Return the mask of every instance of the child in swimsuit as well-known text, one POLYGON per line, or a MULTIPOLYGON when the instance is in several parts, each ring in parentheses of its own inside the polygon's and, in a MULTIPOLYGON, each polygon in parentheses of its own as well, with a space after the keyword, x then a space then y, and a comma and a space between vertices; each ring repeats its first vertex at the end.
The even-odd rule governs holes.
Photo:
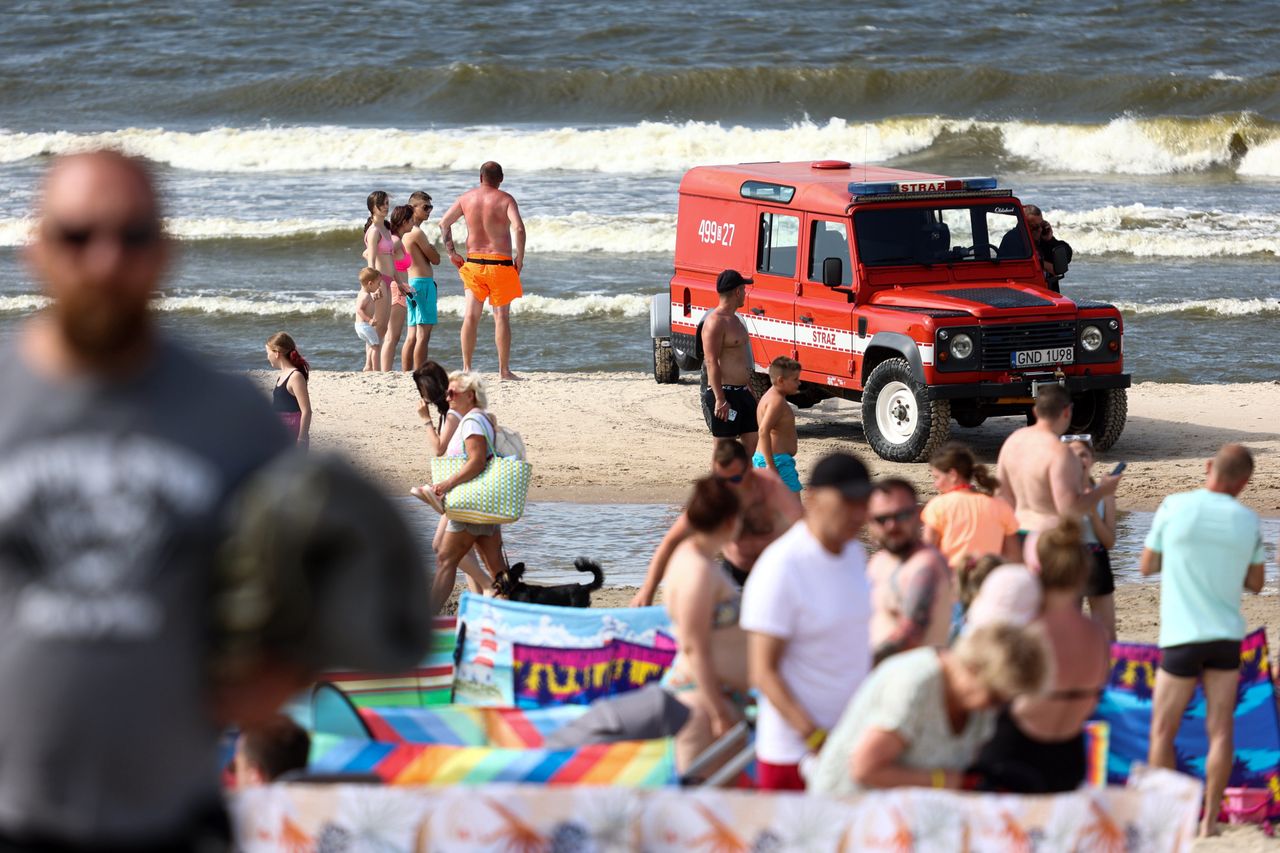
POLYGON ((279 371, 280 377, 273 388, 272 405, 291 436, 299 445, 305 447, 309 442, 309 430, 312 411, 308 392, 309 364, 300 354, 292 337, 283 331, 269 337, 265 346, 268 362, 279 371))
POLYGON ((380 340, 375 325, 376 303, 381 294, 380 274, 373 267, 364 267, 358 275, 360 286, 355 302, 355 319, 354 326, 356 334, 365 345, 365 363, 363 369, 366 372, 378 370, 380 340))

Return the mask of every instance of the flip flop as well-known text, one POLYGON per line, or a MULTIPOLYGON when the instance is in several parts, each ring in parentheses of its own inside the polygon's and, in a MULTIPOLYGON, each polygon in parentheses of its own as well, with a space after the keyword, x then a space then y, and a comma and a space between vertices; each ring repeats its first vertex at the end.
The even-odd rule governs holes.
POLYGON ((410 494, 429 505, 441 515, 445 515, 445 509, 442 499, 429 487, 417 486, 410 489, 410 494))

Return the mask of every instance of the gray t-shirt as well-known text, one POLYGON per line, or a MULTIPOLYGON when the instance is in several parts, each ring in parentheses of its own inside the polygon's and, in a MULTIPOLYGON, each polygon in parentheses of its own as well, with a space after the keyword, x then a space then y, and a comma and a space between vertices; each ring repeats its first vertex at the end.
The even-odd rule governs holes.
POLYGON ((53 380, 37 374, 10 343, 0 350, 0 596, 0 835, 38 834, 71 842, 161 838, 218 804, 217 731, 208 711, 206 676, 209 590, 220 515, 229 494, 246 476, 290 444, 265 400, 245 379, 215 373, 174 343, 162 342, 152 363, 130 379, 53 380))
POLYGON ((850 776, 849 759, 864 732, 871 728, 897 733, 907 744, 898 761, 899 766, 915 769, 964 770, 972 764, 982 746, 994 733, 995 711, 970 712, 964 729, 957 733, 952 730, 945 706, 943 676, 937 648, 920 648, 892 656, 881 663, 864 682, 822 747, 817 764, 807 786, 807 791, 832 795, 849 795, 860 791, 850 776))

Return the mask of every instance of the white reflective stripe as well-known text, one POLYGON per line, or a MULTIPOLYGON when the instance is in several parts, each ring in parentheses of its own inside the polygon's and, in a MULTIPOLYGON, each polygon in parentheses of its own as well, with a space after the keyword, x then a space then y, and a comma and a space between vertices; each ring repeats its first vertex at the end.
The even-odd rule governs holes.
POLYGON ((751 336, 762 340, 792 344, 794 335, 794 324, 790 322, 766 317, 742 315, 743 320, 751 336))

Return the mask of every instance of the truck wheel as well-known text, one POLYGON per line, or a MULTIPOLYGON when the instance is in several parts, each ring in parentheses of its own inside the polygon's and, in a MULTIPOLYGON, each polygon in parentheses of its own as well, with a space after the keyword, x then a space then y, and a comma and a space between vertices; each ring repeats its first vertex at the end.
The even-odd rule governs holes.
POLYGON ((926 461, 933 452, 948 439, 950 427, 950 403, 945 400, 928 400, 927 386, 916 381, 905 358, 893 358, 880 363, 868 377, 862 396, 862 423, 868 442, 876 453, 886 460, 898 462, 926 461))
POLYGON ((769 391, 772 386, 772 382, 768 374, 753 371, 750 378, 749 383, 751 389, 758 401, 761 398, 769 391))
POLYGON ((1086 433, 1092 435, 1094 448, 1099 451, 1109 450, 1118 440, 1125 426, 1127 417, 1127 391, 1123 389, 1103 389, 1086 393, 1073 399, 1073 412, 1072 423, 1069 428, 1072 433, 1086 433))
POLYGON ((678 381, 680 373, 679 367, 676 362, 674 353, 668 341, 666 346, 661 339, 653 338, 653 373, 656 384, 672 384, 678 381))

